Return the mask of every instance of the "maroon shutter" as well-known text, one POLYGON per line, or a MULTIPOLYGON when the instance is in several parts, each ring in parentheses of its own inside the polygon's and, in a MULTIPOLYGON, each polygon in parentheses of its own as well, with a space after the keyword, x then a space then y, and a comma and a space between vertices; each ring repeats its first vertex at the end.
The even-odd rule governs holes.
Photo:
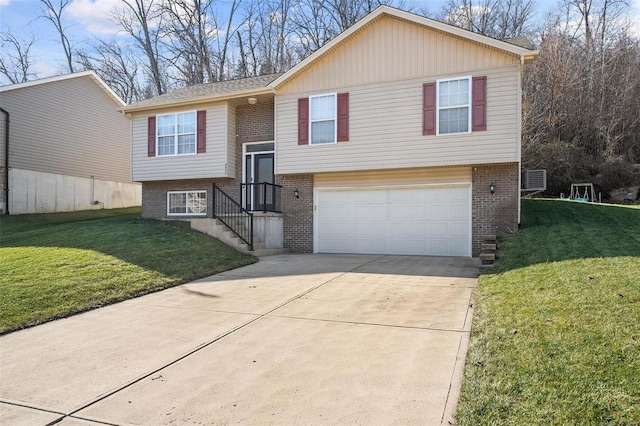
POLYGON ((337 142, 344 142, 349 140, 349 93, 341 93, 337 95, 337 142))
POLYGON ((486 131, 486 76, 481 77, 473 77, 472 82, 472 131, 486 131))
POLYGON ((148 119, 148 157, 156 157, 156 117, 151 115, 148 119))
POLYGON ((197 153, 206 153, 206 110, 202 110, 197 112, 197 153))
POLYGON ((423 135, 436 135, 436 83, 425 83, 423 86, 423 135))
POLYGON ((298 101, 298 145, 309 145, 309 98, 299 98, 298 101))

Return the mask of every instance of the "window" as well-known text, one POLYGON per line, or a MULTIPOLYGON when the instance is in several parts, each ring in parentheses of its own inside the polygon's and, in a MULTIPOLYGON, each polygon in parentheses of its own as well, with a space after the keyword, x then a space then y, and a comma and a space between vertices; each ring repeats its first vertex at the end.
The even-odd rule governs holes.
POLYGON ((437 114, 438 112, 437 124, 438 128, 437 133, 441 135, 446 134, 469 133, 471 128, 470 100, 471 86, 471 77, 445 80, 438 80, 437 85, 437 114))
POLYGON ((336 143, 336 133, 337 129, 336 122, 336 94, 312 96, 309 98, 310 120, 310 141, 311 145, 320 144, 336 143))
POLYGON ((167 211, 167 215, 206 215, 207 205, 207 191, 181 191, 179 192, 168 192, 167 211))
POLYGON ((183 113, 161 115, 157 115, 157 155, 162 156, 181 155, 196 154, 196 111, 183 113))

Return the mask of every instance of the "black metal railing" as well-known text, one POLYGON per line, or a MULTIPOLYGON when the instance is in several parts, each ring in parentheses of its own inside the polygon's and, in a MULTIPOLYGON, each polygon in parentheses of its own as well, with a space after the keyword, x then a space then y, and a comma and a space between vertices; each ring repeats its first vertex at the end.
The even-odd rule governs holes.
POLYGON ((251 211, 273 212, 280 213, 281 211, 281 190, 282 186, 266 182, 260 183, 243 183, 241 186, 241 204, 246 210, 251 211))
POLYGON ((214 183, 213 186, 213 218, 217 219, 225 225, 237 236, 249 246, 249 250, 253 252, 253 214, 245 209, 236 201, 214 183))

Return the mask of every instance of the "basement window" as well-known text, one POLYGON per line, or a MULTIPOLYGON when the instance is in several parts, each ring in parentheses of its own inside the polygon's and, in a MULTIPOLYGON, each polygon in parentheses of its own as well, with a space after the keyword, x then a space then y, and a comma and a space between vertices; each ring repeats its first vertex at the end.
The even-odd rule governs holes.
POLYGON ((187 215, 192 216, 206 216, 207 212, 207 192, 203 190, 204 191, 172 191, 167 193, 167 215, 172 216, 183 216, 187 215))

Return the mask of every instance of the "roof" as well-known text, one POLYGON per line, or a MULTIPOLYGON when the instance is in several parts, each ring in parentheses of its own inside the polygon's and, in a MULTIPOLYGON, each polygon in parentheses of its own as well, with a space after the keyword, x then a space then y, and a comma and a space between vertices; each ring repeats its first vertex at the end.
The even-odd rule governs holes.
POLYGON ((535 48, 534 44, 526 37, 522 36, 518 36, 516 37, 503 39, 503 42, 504 41, 511 44, 522 47, 527 49, 534 50, 535 48))
POLYGON ((214 83, 201 84, 192 86, 148 99, 128 106, 122 109, 125 113, 134 112, 156 108, 160 107, 177 106, 207 101, 221 100, 250 95, 255 95, 265 93, 273 93, 273 89, 268 87, 269 83, 280 76, 282 74, 271 74, 261 76, 230 80, 214 83))
POLYGON ((434 29, 453 36, 469 40, 521 58, 522 62, 532 60, 538 55, 539 51, 530 49, 469 31, 455 26, 420 16, 391 7, 385 5, 381 5, 362 19, 299 63, 281 76, 270 83, 269 86, 275 89, 283 84, 316 61, 327 54, 372 22, 383 16, 389 16, 434 29))
POLYGON ((127 105, 93 70, 86 71, 56 76, 20 83, 0 86, 0 92, 6 92, 30 87, 34 87, 46 84, 78 78, 87 77, 91 78, 116 104, 121 107, 127 105))

